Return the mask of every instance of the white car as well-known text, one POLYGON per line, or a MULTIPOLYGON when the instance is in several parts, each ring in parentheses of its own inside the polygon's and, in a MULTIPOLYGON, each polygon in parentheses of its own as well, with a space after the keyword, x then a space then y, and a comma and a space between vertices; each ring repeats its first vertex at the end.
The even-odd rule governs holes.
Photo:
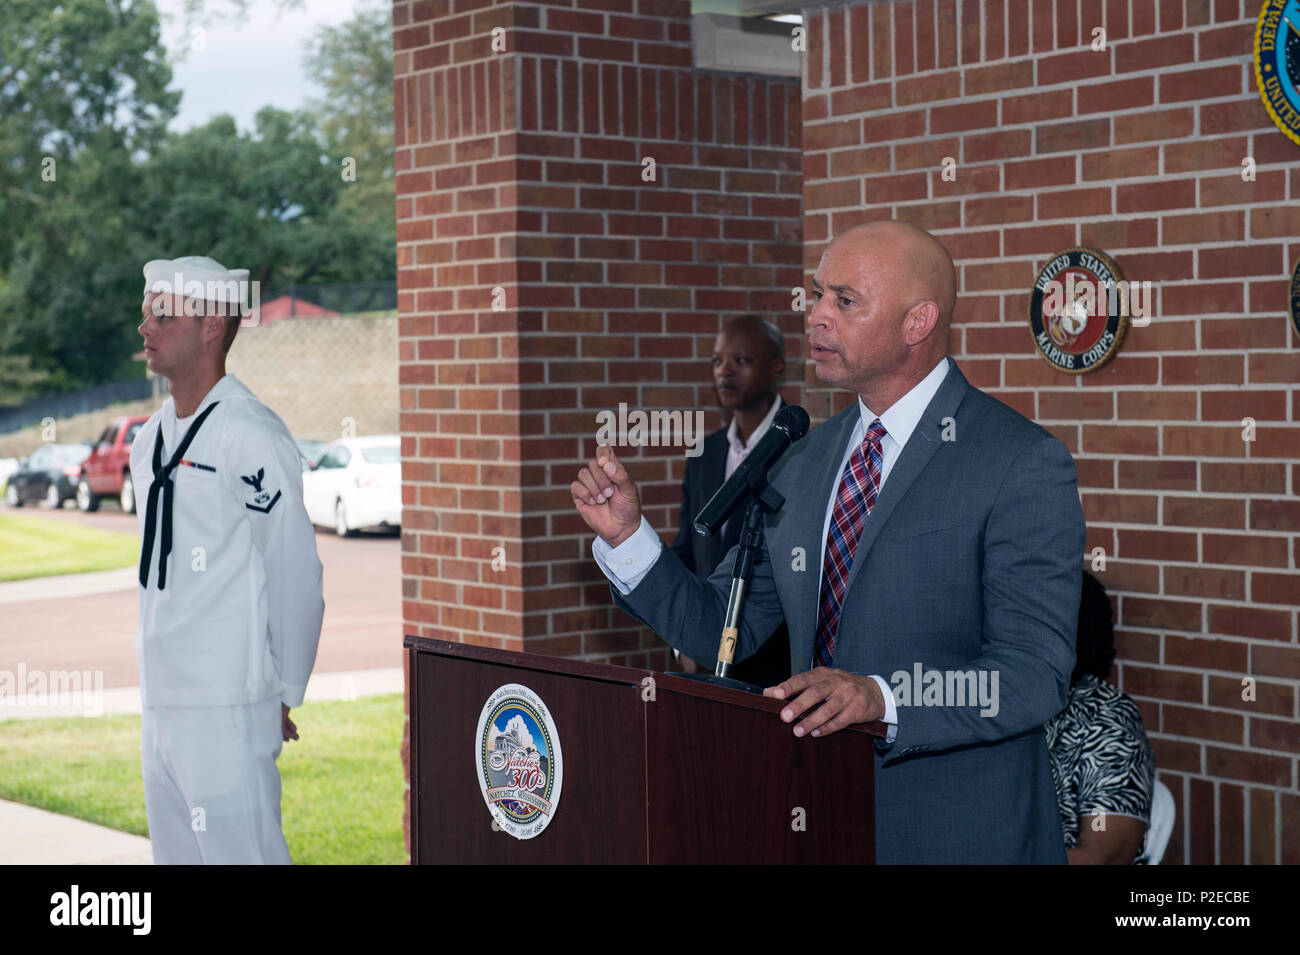
POLYGON ((401 506, 400 437, 395 435, 339 439, 330 444, 314 467, 302 473, 305 508, 313 524, 334 528, 339 536, 350 537, 359 529, 373 527, 401 527, 401 506))

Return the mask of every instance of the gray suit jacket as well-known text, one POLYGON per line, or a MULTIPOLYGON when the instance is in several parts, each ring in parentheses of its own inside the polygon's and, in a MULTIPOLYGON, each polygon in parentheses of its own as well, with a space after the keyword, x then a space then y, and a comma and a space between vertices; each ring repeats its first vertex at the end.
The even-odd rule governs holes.
MULTIPOLYGON (((856 673, 880 675, 900 692, 899 673, 939 671, 950 694, 909 692, 898 710, 898 733, 892 746, 864 743, 863 758, 875 759, 877 860, 882 863, 1064 863, 1067 858, 1042 724, 1064 707, 1073 667, 1085 534, 1073 460, 1062 442, 1006 405, 971 386, 950 358, 949 371, 890 472, 858 544, 841 613, 834 666, 856 673), (996 691, 996 709, 961 700, 964 672, 996 691)), ((826 506, 838 488, 840 463, 859 412, 856 402, 796 443, 773 470, 772 485, 786 497, 785 507, 766 522, 766 555, 755 567, 737 647, 738 660, 752 654, 784 619, 789 628, 792 673, 811 668, 826 506)), ((730 556, 708 581, 689 574, 671 549, 667 548, 632 593, 615 601, 686 654, 701 660, 715 656, 729 589, 730 556)), ((859 820, 847 819, 826 824, 852 826, 859 820)))

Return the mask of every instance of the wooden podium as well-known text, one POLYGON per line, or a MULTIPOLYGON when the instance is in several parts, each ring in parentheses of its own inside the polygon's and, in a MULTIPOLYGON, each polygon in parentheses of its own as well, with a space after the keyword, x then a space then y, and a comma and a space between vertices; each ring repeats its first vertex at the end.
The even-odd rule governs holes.
POLYGON ((625 863, 875 863, 873 736, 884 736, 884 724, 861 725, 823 738, 797 738, 778 715, 782 702, 666 673, 490 649, 407 635, 410 682, 411 847, 413 863, 544 864, 625 863), (477 727, 484 703, 498 687, 520 683, 542 697, 554 720, 562 754, 563 786, 550 826, 533 838, 521 840, 494 827, 477 775, 477 727))

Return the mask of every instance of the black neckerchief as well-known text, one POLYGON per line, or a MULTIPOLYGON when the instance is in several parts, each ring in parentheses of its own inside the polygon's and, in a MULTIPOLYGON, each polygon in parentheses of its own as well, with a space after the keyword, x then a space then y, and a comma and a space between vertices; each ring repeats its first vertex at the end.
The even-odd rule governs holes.
POLYGON ((219 402, 212 402, 190 426, 179 446, 166 465, 162 465, 163 442, 162 423, 160 419, 153 451, 152 469, 154 475, 148 493, 144 536, 139 567, 139 576, 141 587, 148 588, 149 566, 154 541, 158 499, 161 492, 163 505, 163 523, 159 554, 158 577, 158 590, 165 589, 167 560, 172 548, 173 491, 171 487, 172 473, 179 465, 183 456, 206 418, 219 402))

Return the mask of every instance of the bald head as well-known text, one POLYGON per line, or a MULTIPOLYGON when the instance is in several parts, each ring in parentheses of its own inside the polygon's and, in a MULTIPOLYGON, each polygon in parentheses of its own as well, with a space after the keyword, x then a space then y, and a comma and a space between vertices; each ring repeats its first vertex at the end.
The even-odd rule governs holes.
POLYGON ((906 222, 888 220, 857 226, 835 237, 827 246, 812 282, 815 305, 809 315, 810 354, 822 379, 857 391, 873 412, 881 413, 916 384, 944 358, 956 296, 956 271, 946 248, 928 232, 906 222))
POLYGON ((726 322, 723 329, 723 334, 733 333, 747 337, 759 348, 766 349, 770 358, 785 361, 785 348, 782 334, 778 326, 770 320, 760 315, 750 313, 738 316, 726 322))
POLYGON ((897 220, 883 220, 854 227, 834 238, 832 244, 844 243, 860 256, 880 256, 890 259, 894 287, 900 299, 913 304, 927 300, 936 303, 945 340, 956 298, 956 274, 953 262, 945 247, 931 234, 910 223, 897 220))

